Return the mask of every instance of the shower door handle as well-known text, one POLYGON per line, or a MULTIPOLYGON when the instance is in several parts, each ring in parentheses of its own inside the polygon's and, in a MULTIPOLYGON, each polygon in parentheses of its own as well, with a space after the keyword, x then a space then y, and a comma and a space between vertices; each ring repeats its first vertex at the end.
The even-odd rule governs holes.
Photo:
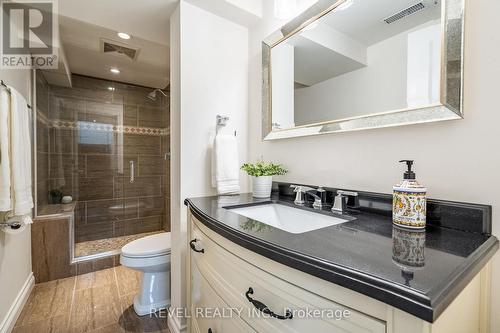
POLYGON ((131 160, 129 161, 130 167, 130 183, 134 183, 135 181, 135 164, 133 160, 131 160))

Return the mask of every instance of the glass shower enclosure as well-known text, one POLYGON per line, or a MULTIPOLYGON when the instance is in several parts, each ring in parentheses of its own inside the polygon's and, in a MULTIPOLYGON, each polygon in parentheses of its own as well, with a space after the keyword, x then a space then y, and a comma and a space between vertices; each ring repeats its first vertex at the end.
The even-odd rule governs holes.
POLYGON ((84 260, 117 254, 123 245, 134 239, 154 233, 170 230, 169 203, 170 199, 169 186, 169 99, 168 91, 76 75, 72 76, 72 87, 47 84, 42 72, 36 71, 36 216, 50 215, 59 210, 71 207, 74 211, 72 230, 74 261, 84 260), (64 204, 69 198, 73 199, 71 204, 64 204))

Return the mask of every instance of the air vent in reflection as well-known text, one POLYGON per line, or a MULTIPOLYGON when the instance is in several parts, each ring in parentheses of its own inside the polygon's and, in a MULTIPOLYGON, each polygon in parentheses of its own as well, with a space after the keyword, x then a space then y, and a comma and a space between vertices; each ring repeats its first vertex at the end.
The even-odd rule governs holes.
POLYGON ((113 54, 126 57, 132 60, 136 60, 139 49, 137 48, 131 47, 128 45, 111 40, 101 39, 101 52, 108 54, 113 54))
POLYGON ((383 20, 385 23, 390 24, 394 23, 406 17, 414 14, 424 9, 425 5, 423 3, 419 3, 412 6, 398 12, 388 17, 383 20))

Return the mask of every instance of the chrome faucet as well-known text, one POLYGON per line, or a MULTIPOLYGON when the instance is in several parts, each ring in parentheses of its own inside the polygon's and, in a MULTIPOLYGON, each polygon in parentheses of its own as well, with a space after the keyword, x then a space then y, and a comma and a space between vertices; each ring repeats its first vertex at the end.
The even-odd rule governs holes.
POLYGON ((338 212, 343 213, 347 210, 347 200, 349 196, 354 197, 356 202, 355 206, 358 206, 358 194, 359 193, 350 191, 338 190, 336 196, 334 200, 334 204, 332 208, 333 213, 334 212, 338 212))
POLYGON ((294 191, 296 194, 294 202, 297 205, 303 205, 306 203, 305 199, 305 195, 306 191, 310 190, 314 190, 312 188, 305 186, 294 185, 290 185, 290 187, 294 189, 294 191))
POLYGON ((326 192, 321 186, 316 189, 307 186, 295 185, 290 185, 291 188, 294 188, 296 195, 294 202, 297 205, 303 205, 306 203, 305 196, 308 195, 312 196, 314 199, 313 208, 318 209, 322 209, 323 207, 324 196, 323 193, 326 192))

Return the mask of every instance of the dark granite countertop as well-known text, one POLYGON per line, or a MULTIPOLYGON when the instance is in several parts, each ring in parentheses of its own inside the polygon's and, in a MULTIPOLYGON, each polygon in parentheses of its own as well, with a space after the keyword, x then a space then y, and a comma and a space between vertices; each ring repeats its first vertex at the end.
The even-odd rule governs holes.
MULTIPOLYGON (((194 216, 211 229, 237 244, 273 260, 307 273, 366 295, 393 306, 429 322, 433 322, 491 258, 499 247, 497 238, 485 233, 476 233, 429 225, 424 233, 393 227, 390 216, 363 211, 353 212, 349 215, 355 219, 342 224, 300 234, 293 234, 241 216, 230 210, 235 207, 276 202, 282 204, 294 206, 290 199, 273 194, 272 199, 254 199, 249 193, 236 196, 220 196, 186 199, 185 203, 191 210, 194 216)), ((325 208, 321 214, 334 214, 325 208)), ((314 211, 310 206, 301 208, 314 211)))

